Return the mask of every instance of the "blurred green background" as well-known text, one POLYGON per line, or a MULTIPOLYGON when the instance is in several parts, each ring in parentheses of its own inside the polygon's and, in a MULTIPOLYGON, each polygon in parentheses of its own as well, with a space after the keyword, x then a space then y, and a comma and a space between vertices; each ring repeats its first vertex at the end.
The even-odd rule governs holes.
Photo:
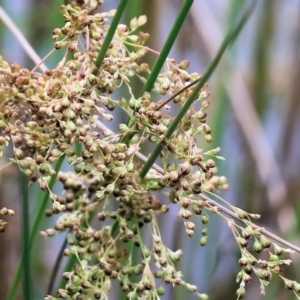
MULTIPOLYGON (((250 212, 262 214, 258 224, 298 245, 300 229, 300 98, 300 2, 296 0, 266 0, 258 2, 254 12, 233 46, 228 50, 208 83, 211 94, 208 122, 213 130, 213 146, 220 146, 226 161, 219 163, 219 173, 227 176, 230 189, 219 194, 230 202, 250 212)), ((174 249, 182 248, 184 254, 180 264, 185 279, 198 286, 200 291, 208 293, 211 299, 236 299, 235 290, 239 287, 235 282, 238 266, 239 253, 228 226, 214 215, 209 225, 208 244, 203 248, 199 246, 201 222, 196 220, 198 231, 193 238, 187 238, 182 222, 176 218, 176 208, 167 215, 174 220, 161 219, 162 233, 168 245, 174 249)), ((228 0, 196 0, 182 28, 178 39, 170 54, 178 62, 184 59, 190 60, 189 71, 202 73, 215 54, 228 28, 240 15, 244 1, 228 0)), ((53 28, 63 25, 63 20, 58 10, 63 1, 54 0, 2 0, 0 3, 42 58, 54 47, 51 37, 53 28)), ((0 235, 0 296, 3 300, 11 283, 20 254, 20 212, 19 173, 15 167, 4 169, 0 174, 0 207, 6 206, 15 210, 16 214, 13 218, 6 219, 9 223, 6 233, 0 235)), ((142 14, 148 15, 148 23, 142 30, 151 34, 148 45, 159 52, 184 1, 177 0, 130 0, 123 21, 127 24, 132 17, 142 14)), ((33 252, 32 269, 35 299, 43 299, 55 259, 63 239, 59 236, 51 239, 37 238, 33 252)), ((16 39, 0 21, 0 54, 9 62, 17 62, 30 69, 34 66, 16 39)), ((283 287, 283 282, 274 277, 266 291, 266 296, 260 295, 259 282, 254 278, 247 288, 246 299, 295 299, 294 295, 283 287)), ((292 254, 293 265, 285 271, 284 276, 300 281, 300 254, 292 254)), ((178 288, 168 290, 163 299, 195 299, 192 295, 178 288)), ((33 217, 39 200, 35 195, 38 189, 34 185, 31 189, 31 212, 33 217)), ((46 62, 49 67, 55 66, 63 54, 58 52, 46 62)), ((100 9, 104 11, 116 8, 119 1, 109 0, 100 9)), ((52 225, 46 220, 41 226, 41 231, 52 225)), ((157 58, 150 53, 149 63, 157 58)), ((120 299, 116 291, 111 299, 120 299)), ((6 162, 2 159, 0 163, 0 169, 6 162)), ((22 299, 21 290, 17 299, 22 299)))

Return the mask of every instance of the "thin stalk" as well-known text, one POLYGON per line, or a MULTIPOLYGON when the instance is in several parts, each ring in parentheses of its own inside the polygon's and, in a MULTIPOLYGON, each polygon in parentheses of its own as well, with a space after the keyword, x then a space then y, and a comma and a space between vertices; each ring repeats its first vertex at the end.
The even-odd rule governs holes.
POLYGON ((107 33, 106 38, 105 38, 102 46, 101 49, 98 54, 95 64, 98 68, 102 65, 105 55, 109 47, 111 41, 118 25, 125 8, 128 2, 128 0, 121 0, 117 9, 117 11, 114 17, 107 33))
MULTIPOLYGON (((224 52, 227 48, 236 38, 251 14, 253 10, 256 1, 254 1, 250 7, 246 10, 238 24, 232 30, 231 28, 222 43, 215 57, 209 65, 203 76, 201 78, 190 96, 186 101, 170 125, 166 132, 165 136, 168 140, 172 135, 196 98, 198 94, 210 76, 217 66, 224 52)), ((156 146, 156 147, 151 155, 148 160, 143 167, 140 173, 141 178, 144 178, 150 169, 161 152, 163 148, 161 143, 156 146)))
MULTIPOLYGON (((43 196, 40 203, 37 214, 33 223, 33 225, 29 238, 29 251, 31 250, 34 240, 37 234, 40 223, 44 214, 45 209, 48 201, 49 195, 49 191, 43 193, 43 196)), ((24 266, 24 257, 22 252, 21 260, 19 262, 17 270, 11 287, 8 294, 7 299, 8 300, 14 300, 15 296, 24 266)), ((57 174, 61 167, 64 160, 64 156, 61 156, 58 160, 54 168, 57 174)), ((52 176, 49 182, 48 186, 50 190, 52 189, 54 185, 56 180, 56 176, 52 176)))
POLYGON ((22 237, 22 253, 23 261, 22 259, 23 267, 23 294, 24 300, 31 300, 31 283, 30 260, 30 248, 29 235, 30 231, 29 212, 29 205, 28 182, 28 178, 23 172, 21 175, 21 185, 22 201, 21 205, 22 209, 22 227, 21 231, 22 237))

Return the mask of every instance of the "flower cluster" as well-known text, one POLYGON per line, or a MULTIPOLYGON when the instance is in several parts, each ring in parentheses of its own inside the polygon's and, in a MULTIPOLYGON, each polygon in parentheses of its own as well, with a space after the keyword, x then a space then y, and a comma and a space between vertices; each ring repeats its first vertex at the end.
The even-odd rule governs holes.
MULTIPOLYGON (((174 265, 181 257, 181 250, 173 251, 164 245, 157 222, 156 215, 168 212, 170 205, 177 205, 179 218, 183 219, 187 235, 193 237, 196 225, 190 220, 193 215, 200 216, 204 226, 199 244, 205 246, 207 239, 208 212, 222 213, 202 197, 202 192, 213 192, 217 189, 228 189, 225 176, 218 176, 215 159, 223 159, 218 156, 219 148, 206 151, 199 147, 199 141, 212 142, 211 130, 207 122, 207 109, 209 105, 207 85, 200 91, 191 107, 168 139, 166 133, 173 119, 167 104, 160 108, 164 100, 154 102, 147 91, 137 98, 131 92, 131 78, 136 77, 144 83, 150 71, 148 65, 140 60, 151 50, 144 45, 149 35, 137 30, 147 21, 145 16, 133 19, 128 26, 119 24, 103 60, 98 67, 98 55, 102 48, 109 29, 108 18, 114 17, 115 11, 97 14, 96 10, 102 1, 91 0, 60 6, 65 22, 64 27, 54 29, 53 36, 55 49, 66 49, 64 57, 57 67, 42 73, 27 70, 14 63, 10 65, 0 57, 0 154, 11 143, 15 154, 11 159, 29 178, 32 183, 37 181, 42 191, 48 191, 53 204, 52 208, 46 210, 46 216, 59 215, 55 227, 41 232, 43 236, 50 237, 64 231, 68 231, 67 241, 68 245, 64 252, 65 256, 75 255, 79 262, 71 272, 64 273, 65 287, 57 291, 58 299, 107 299, 113 281, 118 280, 128 299, 157 299, 164 294, 164 284, 181 285, 197 295, 199 299, 207 299, 206 295, 198 292, 197 287, 184 281, 174 265), (154 164, 144 178, 139 175, 145 159, 138 155, 141 147, 148 144, 162 146, 161 156, 162 168, 154 164), (134 121, 132 125, 119 123, 115 133, 105 127, 103 122, 114 120, 112 112, 116 107, 120 108, 134 121), (62 158, 66 159, 73 172, 55 172, 54 164, 62 158), (49 189, 49 182, 55 176, 64 189, 59 196, 49 189), (143 241, 142 229, 145 225, 151 231, 152 245, 147 247, 143 241), (135 265, 126 243, 131 243, 141 258, 135 265), (127 87, 131 99, 115 96, 121 85, 127 87), (170 197, 166 200, 158 196, 157 191, 166 192, 170 197), (98 222, 92 226, 91 221, 97 213, 98 222)), ((186 88, 191 81, 199 79, 200 74, 187 72, 188 61, 177 62, 173 59, 167 59, 164 71, 158 76, 152 90, 162 96, 178 94, 172 101, 181 106, 194 90, 192 86, 186 88)), ((238 237, 239 245, 243 246, 242 270, 237 277, 244 283, 249 281, 250 268, 257 270, 249 253, 244 250, 247 244, 246 237, 238 237)), ((266 272, 278 272, 285 261, 278 260, 278 265, 268 263, 257 276, 266 282, 266 272)), ((263 244, 261 236, 254 244, 255 252, 263 244)), ((3 208, 0 214, 14 214, 11 210, 3 208)), ((242 298, 242 283, 237 297, 242 298)), ((0 222, 0 232, 7 225, 0 222)), ((235 210, 238 219, 240 211, 235 210)), ((56 299, 50 295, 46 299, 56 299)))

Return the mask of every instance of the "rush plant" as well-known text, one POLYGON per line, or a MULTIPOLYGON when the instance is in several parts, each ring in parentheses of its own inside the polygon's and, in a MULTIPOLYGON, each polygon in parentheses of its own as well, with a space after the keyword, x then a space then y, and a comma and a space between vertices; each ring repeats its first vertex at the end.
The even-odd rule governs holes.
MULTIPOLYGON (((34 222, 29 238, 24 242, 22 259, 8 298, 13 299, 20 278, 25 266, 42 215, 59 216, 54 227, 42 231, 41 235, 49 238, 62 232, 68 233, 62 254, 70 258, 59 287, 44 299, 108 299, 113 282, 118 281, 129 299, 159 299, 165 292, 165 285, 181 285, 201 299, 209 298, 187 281, 176 265, 182 254, 181 249, 170 249, 165 245, 157 219, 160 214, 169 219, 168 211, 171 206, 176 206, 187 235, 193 237, 196 227, 192 219, 200 218, 203 225, 199 246, 205 246, 208 237, 207 226, 210 212, 218 215, 230 228, 240 250, 237 299, 241 299, 246 294, 245 287, 254 275, 260 280, 262 293, 273 275, 281 277, 285 285, 299 297, 300 284, 281 276, 283 268, 292 262, 283 255, 299 249, 252 223, 259 215, 249 213, 219 198, 215 201, 207 196, 214 196, 215 189, 228 189, 226 178, 217 174, 216 161, 221 159, 219 147, 204 151, 203 143, 212 141, 212 133, 207 121, 207 109, 210 104, 207 80, 217 65, 224 51, 239 33, 253 9, 253 5, 245 11, 238 24, 230 30, 214 59, 202 76, 196 72, 188 73, 188 60, 179 62, 167 56, 192 2, 186 0, 162 52, 158 53, 145 45, 150 34, 140 31, 147 20, 146 15, 132 19, 129 25, 119 24, 120 18, 127 2, 122 0, 117 10, 99 13, 97 10, 102 0, 84 0, 61 6, 60 10, 65 21, 64 27, 53 29, 54 48, 66 53, 57 67, 38 73, 39 64, 31 71, 15 63, 9 64, 0 56, 0 155, 10 145, 13 151, 9 164, 16 164, 24 175, 25 190, 32 184, 37 184, 44 193, 38 217, 34 222), (132 88, 132 78, 138 78, 144 87, 140 95, 133 95, 132 88), (114 109, 122 110, 128 117, 128 123, 121 123, 114 118, 114 109), (141 60, 151 53, 159 56, 153 68, 141 60), (139 150, 145 145, 155 147, 150 157, 143 156, 139 150), (145 230, 150 233, 152 244, 147 246, 142 235, 145 230), (64 188, 60 195, 52 191, 56 181, 64 188), (118 130, 114 132, 106 126, 108 122, 116 122, 118 130), (64 172, 61 168, 64 160, 73 171, 64 172), (268 252, 268 259, 262 260, 257 254, 263 251, 268 252), (48 199, 52 202, 52 208, 44 210, 48 199), (125 88, 130 97, 123 97, 125 88), (155 94, 163 100, 154 101, 155 94), (178 113, 173 113, 173 107, 177 107, 178 113)), ((14 211, 2 207, 0 214, 14 215, 14 211)), ((0 231, 4 231, 7 223, 0 221, 0 231)), ((54 277, 61 276, 54 272, 54 277)))

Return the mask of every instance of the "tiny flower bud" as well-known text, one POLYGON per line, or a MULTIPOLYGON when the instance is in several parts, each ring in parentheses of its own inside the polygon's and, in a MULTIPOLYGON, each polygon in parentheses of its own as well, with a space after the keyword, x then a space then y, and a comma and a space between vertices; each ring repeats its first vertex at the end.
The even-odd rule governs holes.
POLYGON ((163 134, 167 129, 167 127, 163 124, 162 123, 158 125, 156 130, 158 130, 156 131, 160 134, 163 134))
POLYGON ((194 230, 196 226, 193 222, 188 222, 190 221, 186 222, 185 221, 186 228, 191 229, 189 230, 194 230))
POLYGON ((284 281, 286 288, 290 290, 294 290, 295 286, 295 285, 294 281, 288 280, 289 279, 284 279, 284 281))
POLYGON ((165 294, 165 290, 163 286, 160 286, 156 291, 159 297, 160 296, 161 296, 165 294))
POLYGON ((190 237, 194 236, 194 232, 195 234, 194 230, 186 229, 186 232, 189 237, 190 237))
POLYGON ((263 247, 261 243, 258 241, 256 239, 253 245, 253 249, 256 253, 260 253, 262 251, 263 247))
POLYGON ((169 180, 172 182, 176 181, 178 178, 178 173, 175 171, 171 171, 169 174, 169 180))
POLYGON ((183 175, 185 175, 189 174, 189 173, 191 169, 190 163, 187 161, 183 163, 180 165, 180 170, 183 175))
POLYGON ((241 280, 243 276, 243 272, 241 271, 239 271, 238 275, 237 273, 236 281, 237 283, 241 281, 239 280, 241 280))
POLYGON ((56 233, 57 232, 53 229, 47 229, 46 232, 47 236, 49 236, 50 237, 55 235, 56 233))
POLYGON ((206 245, 207 241, 207 236, 202 236, 199 241, 199 244, 202 246, 206 245))
POLYGON ((246 266, 248 262, 246 258, 244 257, 243 257, 239 259, 239 264, 242 266, 246 266))
POLYGON ((197 291, 197 286, 189 284, 186 284, 187 289, 191 292, 193 292, 193 293, 197 291))
POLYGON ((210 104, 211 103, 207 100, 203 100, 205 101, 202 101, 201 108, 204 109, 208 108, 210 104))
POLYGON ((265 248, 269 248, 271 246, 271 242, 265 237, 263 235, 260 239, 260 242, 264 249, 265 248))
POLYGON ((243 247, 247 247, 248 245, 248 244, 247 240, 241 237, 237 237, 237 240, 239 244, 243 247))
POLYGON ((7 215, 12 216, 16 215, 15 214, 14 210, 8 209, 7 214, 7 215))
POLYGON ((180 259, 182 252, 181 250, 178 250, 175 252, 170 253, 170 258, 174 261, 178 261, 180 259))
POLYGON ((124 124, 119 124, 118 128, 121 132, 125 132, 129 130, 128 126, 124 124))
POLYGON ((275 262, 279 261, 279 257, 277 256, 278 255, 270 254, 270 260, 269 258, 270 262, 275 262))
POLYGON ((186 70, 189 66, 189 61, 188 60, 185 60, 181 61, 178 67, 183 70, 186 70))
POLYGON ((200 99, 206 99, 208 96, 209 98, 210 92, 206 90, 202 90, 204 91, 201 91, 199 98, 200 99))
POLYGON ((212 143, 212 136, 210 134, 206 134, 205 137, 206 142, 210 143, 211 141, 212 143))
POLYGON ((8 209, 5 207, 3 207, 0 211, 0 215, 6 215, 8 213, 8 209))
POLYGON ((283 248, 275 244, 274 247, 274 253, 279 256, 283 253, 283 248))
POLYGON ((300 284, 296 282, 294 284, 294 290, 298 293, 300 293, 300 284))
POLYGON ((244 287, 240 287, 236 292, 236 294, 238 297, 238 299, 240 299, 244 297, 246 293, 246 292, 244 287))
POLYGON ((203 224, 207 224, 209 221, 209 216, 207 215, 205 215, 201 217, 201 221, 203 224))
POLYGON ((182 210, 181 208, 178 214, 178 216, 183 218, 186 219, 190 219, 192 216, 192 214, 189 210, 185 209, 182 208, 182 210))
POLYGON ((136 17, 134 18, 130 21, 130 27, 132 30, 136 29, 136 28, 138 25, 138 21, 136 17))

